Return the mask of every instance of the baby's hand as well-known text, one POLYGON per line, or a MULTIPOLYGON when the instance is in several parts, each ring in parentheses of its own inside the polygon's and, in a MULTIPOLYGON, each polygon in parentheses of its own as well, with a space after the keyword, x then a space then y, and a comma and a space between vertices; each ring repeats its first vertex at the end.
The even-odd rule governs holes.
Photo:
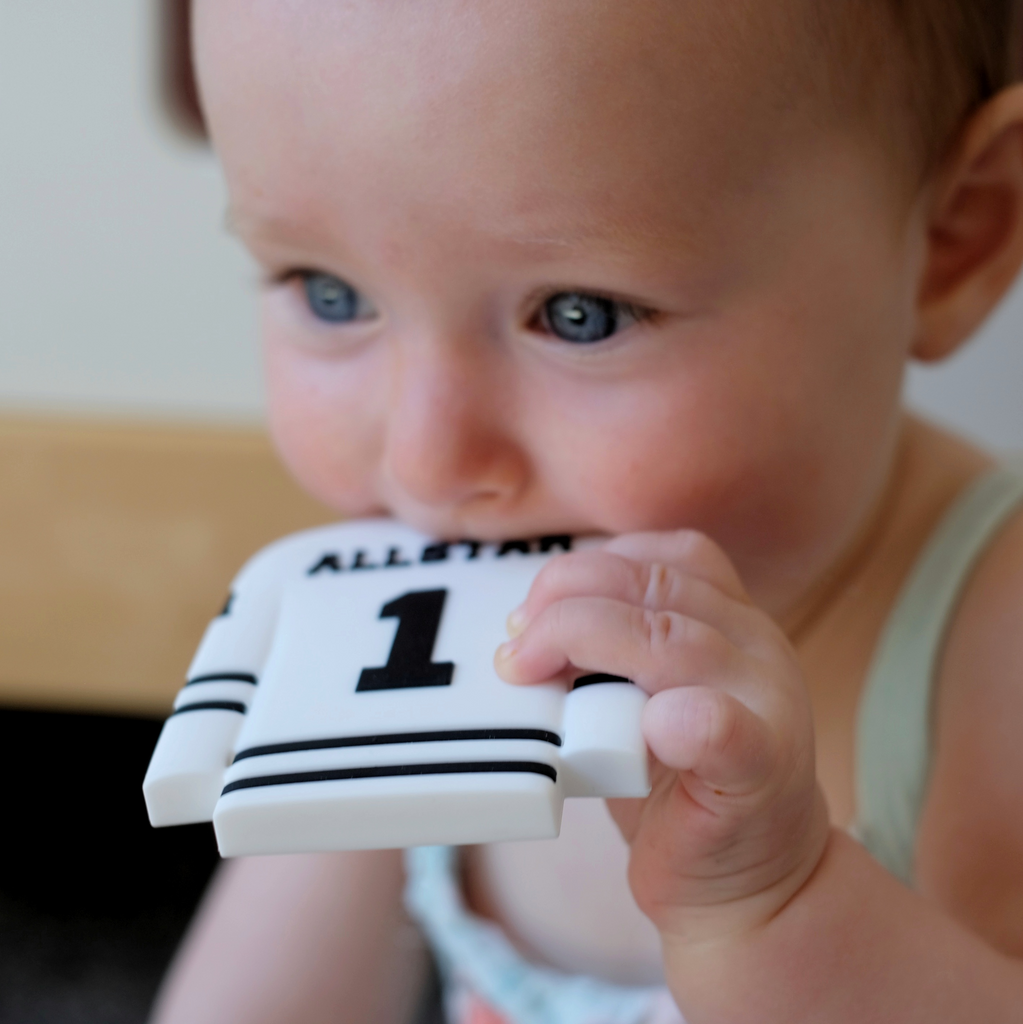
POLYGON ((727 556, 703 534, 682 532, 621 536, 600 549, 564 555, 550 562, 537 577, 525 603, 508 621, 514 639, 498 650, 497 668, 507 681, 528 684, 600 671, 628 677, 651 695, 643 716, 643 733, 652 754, 651 793, 645 800, 610 801, 612 812, 631 847, 629 880, 636 901, 670 943, 702 942, 740 935, 769 921, 805 883, 822 857, 829 832, 827 812, 816 779, 811 708, 795 653, 774 620, 752 604, 727 556))

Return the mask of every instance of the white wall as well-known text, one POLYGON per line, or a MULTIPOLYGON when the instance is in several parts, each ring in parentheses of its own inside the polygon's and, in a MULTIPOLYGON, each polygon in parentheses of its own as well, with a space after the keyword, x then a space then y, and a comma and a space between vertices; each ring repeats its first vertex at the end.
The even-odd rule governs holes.
POLYGON ((1021 280, 979 334, 955 358, 935 367, 913 367, 909 375, 908 396, 911 404, 933 417, 969 435, 993 449, 1023 451, 1023 280, 1021 280))
POLYGON ((0 411, 22 408, 209 419, 259 419, 262 402, 252 302, 256 274, 238 247, 222 230, 225 199, 219 172, 209 150, 178 136, 163 116, 156 99, 156 6, 151 0, 0 0, 0 411))
MULTIPOLYGON (((225 193, 210 152, 177 136, 162 117, 155 99, 156 22, 154 0, 0 0, 0 357, 0 410, 22 408, 206 419, 258 419, 262 408, 253 311, 254 272, 235 243, 222 232, 225 193)), ((908 393, 915 406, 997 448, 1023 448, 1023 287, 1019 287, 979 339, 947 366, 912 371, 908 393)))

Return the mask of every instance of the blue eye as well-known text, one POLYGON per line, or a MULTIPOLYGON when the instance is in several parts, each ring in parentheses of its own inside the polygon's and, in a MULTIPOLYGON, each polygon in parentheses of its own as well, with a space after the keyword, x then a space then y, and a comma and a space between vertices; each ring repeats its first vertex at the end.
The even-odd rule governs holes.
POLYGON ((303 272, 302 278, 307 301, 311 311, 317 318, 330 323, 346 323, 367 318, 375 314, 372 306, 361 294, 340 278, 321 272, 303 272))
POLYGON ((542 311, 544 326, 557 337, 565 341, 580 344, 591 344, 605 340, 641 318, 639 312, 627 304, 603 297, 579 292, 563 292, 553 296, 545 302, 542 311))

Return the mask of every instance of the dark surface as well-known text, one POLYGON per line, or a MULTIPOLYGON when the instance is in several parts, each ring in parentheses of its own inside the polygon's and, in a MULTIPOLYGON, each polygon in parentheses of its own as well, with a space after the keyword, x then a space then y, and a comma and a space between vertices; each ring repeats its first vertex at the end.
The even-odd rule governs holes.
POLYGON ((0 1024, 140 1024, 145 1020, 157 986, 218 858, 209 825, 153 830, 148 824, 140 787, 161 723, 129 718, 0 710, 0 762, 3 784, 0 849, 0 1024))

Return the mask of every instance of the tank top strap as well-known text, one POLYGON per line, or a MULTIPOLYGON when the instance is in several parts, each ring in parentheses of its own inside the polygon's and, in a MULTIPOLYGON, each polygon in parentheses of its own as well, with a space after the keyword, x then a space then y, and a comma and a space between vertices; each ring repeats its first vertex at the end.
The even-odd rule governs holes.
POLYGON ((883 633, 869 673, 859 711, 856 754, 857 822, 854 831, 880 863, 908 884, 912 884, 916 833, 931 769, 933 738, 933 687, 942 651, 944 637, 972 571, 992 540, 1023 501, 1023 471, 1002 466, 984 475, 964 492, 945 515, 903 587, 883 633))

